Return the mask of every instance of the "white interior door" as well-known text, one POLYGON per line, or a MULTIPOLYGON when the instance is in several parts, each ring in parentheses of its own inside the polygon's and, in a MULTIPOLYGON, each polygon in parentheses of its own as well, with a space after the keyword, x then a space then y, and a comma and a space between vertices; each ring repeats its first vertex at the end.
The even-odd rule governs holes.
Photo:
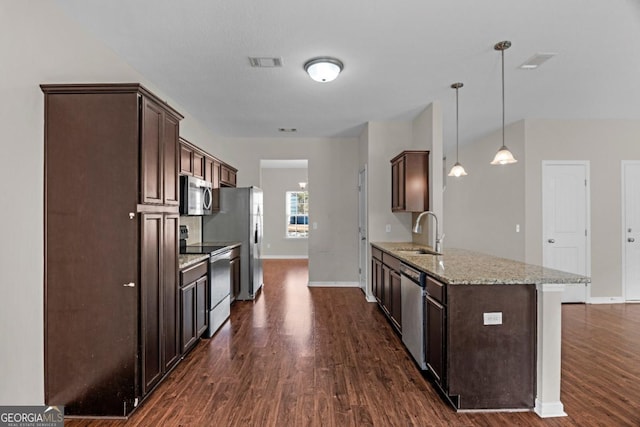
POLYGON ((624 229, 622 234, 623 238, 623 282, 625 285, 625 298, 629 301, 640 301, 640 162, 636 161, 624 161, 622 164, 622 174, 623 196, 622 200, 623 224, 624 229))
POLYGON ((359 172, 359 184, 358 200, 359 210, 359 231, 358 235, 359 241, 359 284, 364 293, 368 296, 367 287, 368 280, 367 269, 369 264, 368 259, 367 221, 366 181, 367 175, 366 168, 359 172))
MULTIPOLYGON (((589 225, 588 180, 588 162, 543 162, 543 195, 542 199, 543 221, 543 266, 581 275, 589 275, 588 231, 589 225)), ((586 302, 587 294, 587 286, 583 284, 567 285, 563 298, 563 302, 586 302)))

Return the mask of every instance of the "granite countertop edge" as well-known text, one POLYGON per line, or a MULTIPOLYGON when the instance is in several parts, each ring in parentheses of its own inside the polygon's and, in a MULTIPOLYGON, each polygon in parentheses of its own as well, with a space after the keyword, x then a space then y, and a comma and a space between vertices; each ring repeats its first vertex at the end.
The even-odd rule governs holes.
POLYGON ((178 269, 182 270, 203 261, 208 259, 212 254, 214 255, 228 251, 240 246, 241 246, 241 242, 205 242, 205 244, 212 246, 225 246, 221 249, 212 253, 202 254, 178 254, 178 269))
POLYGON ((505 285, 528 284, 538 285, 547 284, 563 284, 590 283, 590 277, 573 274, 536 265, 512 260, 470 250, 453 248, 444 250, 441 255, 419 254, 408 254, 402 252, 420 250, 434 251, 431 247, 410 242, 371 242, 371 245, 384 252, 419 270, 427 273, 433 277, 449 285, 505 285))

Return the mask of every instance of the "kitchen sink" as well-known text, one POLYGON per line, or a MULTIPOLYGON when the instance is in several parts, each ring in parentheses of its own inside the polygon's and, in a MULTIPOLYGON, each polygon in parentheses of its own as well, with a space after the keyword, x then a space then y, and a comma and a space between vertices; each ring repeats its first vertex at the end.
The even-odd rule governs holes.
POLYGON ((425 249, 401 249, 396 251, 399 255, 441 255, 437 253, 437 252, 425 249))

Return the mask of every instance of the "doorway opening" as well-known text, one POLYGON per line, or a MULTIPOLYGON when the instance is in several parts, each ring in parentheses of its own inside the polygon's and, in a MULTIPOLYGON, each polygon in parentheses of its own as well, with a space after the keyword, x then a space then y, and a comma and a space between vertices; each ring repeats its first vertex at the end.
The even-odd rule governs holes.
POLYGON ((310 184, 308 180, 308 159, 261 159, 260 164, 260 186, 263 191, 264 225, 262 254, 264 259, 308 259, 309 218, 312 213, 312 198, 310 184))

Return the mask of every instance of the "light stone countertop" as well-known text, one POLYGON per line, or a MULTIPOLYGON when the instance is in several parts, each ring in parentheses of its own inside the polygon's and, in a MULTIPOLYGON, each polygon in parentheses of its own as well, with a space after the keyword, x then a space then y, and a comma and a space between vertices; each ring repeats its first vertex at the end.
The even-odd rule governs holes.
POLYGON ((209 259, 210 254, 178 254, 178 265, 179 271, 186 268, 199 262, 209 259))
POLYGON ((428 274, 450 285, 485 284, 555 284, 590 283, 591 279, 588 277, 564 272, 539 266, 511 260, 477 252, 461 249, 445 249, 442 255, 408 254, 402 251, 423 249, 433 250, 429 247, 409 242, 371 242, 373 246, 428 274))
MULTIPOLYGON (((207 259, 210 257, 211 253, 204 254, 179 254, 178 259, 178 266, 179 270, 185 269, 190 266, 207 259)), ((223 246, 225 247, 213 253, 215 254, 221 253, 235 248, 241 246, 241 242, 235 242, 226 241, 222 242, 206 242, 195 244, 198 245, 219 246, 223 246)))

